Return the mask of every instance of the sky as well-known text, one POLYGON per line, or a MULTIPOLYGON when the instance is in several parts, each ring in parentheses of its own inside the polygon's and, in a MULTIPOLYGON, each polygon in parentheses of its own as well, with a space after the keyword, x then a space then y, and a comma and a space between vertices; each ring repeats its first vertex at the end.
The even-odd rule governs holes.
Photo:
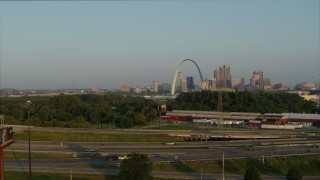
MULTIPOLYGON (((204 78, 212 79, 214 69, 224 65, 230 65, 232 79, 244 78, 248 84, 254 70, 260 70, 264 71, 264 77, 271 78, 272 83, 283 82, 288 85, 309 81, 320 81, 320 0, 199 0, 181 0, 171 1, 167 0, 139 1, 132 0, 122 1, 107 1, 0 1, 0 88, 35 89, 89 88, 93 85, 103 88, 120 88, 121 84, 128 83, 134 86, 151 86, 154 79, 160 83, 172 83, 175 70, 180 62, 185 59, 192 59, 198 64, 204 78)), ((199 75, 195 66, 190 61, 181 65, 181 71, 184 76, 194 76, 197 84, 199 84, 199 75)))

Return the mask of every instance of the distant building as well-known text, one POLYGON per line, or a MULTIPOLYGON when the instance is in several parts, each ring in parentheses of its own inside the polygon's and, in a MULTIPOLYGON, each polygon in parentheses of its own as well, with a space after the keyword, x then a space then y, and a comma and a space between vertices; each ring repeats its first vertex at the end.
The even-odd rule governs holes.
POLYGON ((263 81, 263 87, 265 91, 269 91, 273 90, 273 87, 271 83, 271 79, 269 78, 264 78, 263 81))
POLYGON ((120 91, 123 92, 130 92, 131 86, 130 84, 121 84, 120 91))
POLYGON ((313 82, 303 82, 305 83, 298 84, 296 85, 296 89, 301 90, 316 90, 317 88, 317 83, 313 82))
POLYGON ((181 82, 182 84, 182 79, 183 77, 181 72, 178 72, 177 76, 176 85, 176 90, 177 88, 176 92, 181 92, 182 91, 182 87, 180 86, 182 86, 181 82))
POLYGON ((6 89, 1 89, 0 91, 0 95, 3 96, 18 95, 19 95, 19 91, 11 88, 4 88, 6 89))
POLYGON ((274 85, 274 89, 277 90, 287 90, 286 85, 283 83, 278 83, 274 85))
POLYGON ((206 79, 205 81, 201 82, 201 89, 204 90, 210 90, 209 87, 209 81, 206 79))
POLYGON ((97 86, 95 85, 93 85, 91 89, 93 92, 98 92, 99 90, 97 86))
POLYGON ((171 91, 171 84, 167 83, 164 83, 158 86, 160 87, 158 88, 160 93, 170 93, 171 91))
POLYGON ((313 95, 307 94, 309 95, 299 95, 302 97, 306 100, 311 101, 315 101, 316 102, 320 100, 318 95, 313 95))
POLYGON ((216 89, 216 82, 215 80, 211 80, 205 79, 201 84, 201 88, 202 90, 206 90, 215 91, 216 89))
POLYGON ((238 91, 243 91, 245 88, 245 79, 243 78, 239 78, 241 79, 234 79, 232 83, 233 88, 238 91))
POLYGON ((254 71, 252 76, 250 80, 250 85, 251 85, 253 89, 262 90, 264 89, 263 73, 262 71, 254 71))
POLYGON ((136 86, 135 90, 134 88, 134 92, 137 94, 139 94, 143 91, 142 90, 139 86, 136 86))
POLYGON ((223 65, 222 67, 219 67, 219 69, 215 69, 214 72, 214 77, 217 81, 216 83, 216 87, 220 87, 224 89, 227 88, 232 88, 231 78, 230 67, 230 66, 223 65))
POLYGON ((187 77, 186 79, 187 83, 187 87, 188 91, 193 91, 194 89, 194 78, 192 77, 187 77))
POLYGON ((215 91, 216 89, 216 81, 214 78, 213 80, 209 80, 208 82, 209 88, 210 90, 215 91))
POLYGON ((187 86, 187 82, 186 78, 182 78, 181 81, 181 92, 187 92, 188 91, 187 86))
POLYGON ((153 80, 153 91, 154 93, 158 93, 158 81, 157 80, 153 80))

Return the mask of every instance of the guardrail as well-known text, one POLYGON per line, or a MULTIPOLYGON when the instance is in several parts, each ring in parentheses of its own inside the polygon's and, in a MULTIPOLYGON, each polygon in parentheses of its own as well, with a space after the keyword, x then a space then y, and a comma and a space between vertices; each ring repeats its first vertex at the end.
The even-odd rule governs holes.
MULTIPOLYGON (((248 157, 238 157, 228 158, 224 158, 224 160, 231 160, 248 159, 259 159, 257 160, 264 158, 283 158, 293 156, 303 156, 316 155, 320 155, 320 153, 305 153, 303 154, 297 154, 279 155, 266 155, 262 156, 248 157)), ((188 160, 184 160, 164 161, 156 161, 153 163, 160 164, 179 164, 189 162, 210 162, 220 160, 222 160, 222 158, 209 158, 207 159, 188 160)))

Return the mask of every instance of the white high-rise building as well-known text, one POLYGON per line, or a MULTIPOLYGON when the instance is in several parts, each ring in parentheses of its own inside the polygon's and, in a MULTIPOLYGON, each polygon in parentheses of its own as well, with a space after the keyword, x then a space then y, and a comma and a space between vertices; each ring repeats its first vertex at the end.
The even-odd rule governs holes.
POLYGON ((153 80, 153 91, 154 93, 158 93, 158 81, 157 80, 153 80))

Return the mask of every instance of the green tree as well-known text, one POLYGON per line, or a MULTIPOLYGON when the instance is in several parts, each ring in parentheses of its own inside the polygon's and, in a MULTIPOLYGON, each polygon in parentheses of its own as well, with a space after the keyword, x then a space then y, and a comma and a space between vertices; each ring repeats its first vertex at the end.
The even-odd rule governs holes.
POLYGON ((259 172, 255 167, 251 167, 247 169, 245 173, 244 180, 261 180, 261 177, 259 172))
POLYGON ((75 128, 85 128, 90 127, 90 123, 86 121, 84 117, 80 116, 79 117, 75 117, 77 118, 69 123, 70 125, 70 127, 75 128))
POLYGON ((135 113, 134 118, 134 123, 137 125, 142 125, 146 124, 146 119, 144 115, 145 114, 139 113, 135 113))
POLYGON ((303 176, 303 175, 300 169, 296 167, 293 167, 289 169, 287 175, 286 174, 286 179, 291 180, 301 180, 303 176))
POLYGON ((116 118, 115 119, 115 120, 117 124, 120 128, 129 128, 134 126, 134 124, 133 119, 130 118, 126 116, 120 116, 116 118))
POLYGON ((133 153, 128 155, 128 159, 126 159, 121 162, 120 169, 120 173, 119 175, 120 179, 125 180, 131 179, 132 180, 148 180, 153 179, 153 176, 151 175, 152 167, 152 162, 148 157, 148 156, 144 154, 134 153, 133 153))

